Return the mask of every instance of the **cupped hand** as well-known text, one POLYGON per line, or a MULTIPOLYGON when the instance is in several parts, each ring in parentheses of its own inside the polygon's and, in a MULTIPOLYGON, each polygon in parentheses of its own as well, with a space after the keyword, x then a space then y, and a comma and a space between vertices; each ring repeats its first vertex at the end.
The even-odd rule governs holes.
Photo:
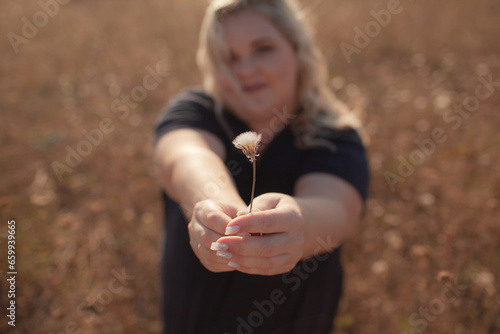
MULTIPOLYGON (((293 197, 278 193, 268 193, 255 198, 253 205, 254 211, 250 214, 242 215, 229 221, 224 231, 218 229, 218 233, 226 234, 226 236, 221 236, 213 248, 221 249, 216 253, 221 259, 225 259, 226 266, 236 269, 241 272, 260 275, 276 275, 291 271, 303 255, 304 245, 304 221, 299 205, 293 197)), ((217 266, 222 262, 218 261, 217 266)))
POLYGON ((213 272, 224 272, 236 270, 227 264, 228 260, 217 255, 215 251, 211 250, 212 243, 223 237, 228 223, 237 216, 237 212, 244 207, 235 204, 213 200, 203 200, 194 205, 192 217, 188 225, 188 231, 190 239, 190 244, 195 254, 205 268, 213 272))

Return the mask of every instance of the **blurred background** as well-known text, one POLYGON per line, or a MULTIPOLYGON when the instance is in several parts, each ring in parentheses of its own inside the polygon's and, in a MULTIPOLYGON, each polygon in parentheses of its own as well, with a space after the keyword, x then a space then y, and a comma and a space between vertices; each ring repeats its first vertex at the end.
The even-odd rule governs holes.
MULTIPOLYGON (((0 332, 35 333, 158 333, 161 327, 159 308, 159 261, 162 227, 160 192, 152 162, 152 123, 169 98, 187 86, 202 82, 195 63, 198 33, 206 2, 174 0, 126 1, 1 0, 0 5, 0 111, 0 277, 0 332), (7 220, 16 220, 16 328, 7 325, 7 220)), ((343 256, 346 272, 344 296, 336 321, 337 333, 500 333, 500 247, 498 150, 500 146, 500 2, 493 0, 431 0, 409 1, 313 0, 301 2, 313 19, 317 39, 328 61, 331 89, 363 118, 372 174, 371 194, 359 233, 345 244, 343 256)))

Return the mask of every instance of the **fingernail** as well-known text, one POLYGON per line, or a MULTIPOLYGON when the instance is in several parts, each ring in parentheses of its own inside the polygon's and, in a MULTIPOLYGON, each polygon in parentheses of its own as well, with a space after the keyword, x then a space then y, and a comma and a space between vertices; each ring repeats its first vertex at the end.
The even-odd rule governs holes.
POLYGON ((228 249, 229 248, 227 244, 221 243, 213 242, 210 247, 211 250, 216 251, 224 251, 228 249))
POLYGON ((229 263, 228 261, 228 266, 235 268, 239 268, 241 266, 239 265, 238 264, 231 261, 229 263))
POLYGON ((226 228, 225 233, 227 235, 232 235, 237 233, 240 229, 240 227, 236 225, 235 226, 231 226, 226 228))
POLYGON ((229 252, 219 251, 218 252, 217 250, 216 255, 222 258, 224 258, 229 259, 233 257, 233 254, 229 252))
POLYGON ((238 218, 240 216, 242 216, 250 213, 249 212, 247 209, 246 209, 241 209, 243 210, 239 210, 237 213, 238 218))

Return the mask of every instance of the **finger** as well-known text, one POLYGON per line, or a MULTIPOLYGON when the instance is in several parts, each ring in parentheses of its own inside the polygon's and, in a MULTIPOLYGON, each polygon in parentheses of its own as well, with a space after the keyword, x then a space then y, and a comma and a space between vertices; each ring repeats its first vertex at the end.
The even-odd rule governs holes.
POLYGON ((297 220, 301 218, 296 211, 290 210, 285 207, 278 208, 264 211, 255 212, 248 215, 237 217, 229 222, 224 232, 225 235, 231 235, 243 233, 278 233, 290 231, 296 226, 297 220))
POLYGON ((207 249, 210 249, 212 243, 223 236, 220 234, 210 229, 204 225, 199 222, 195 221, 195 223, 190 226, 189 229, 190 240, 196 243, 207 249))
POLYGON ((237 269, 232 267, 231 267, 226 264, 213 264, 215 265, 205 266, 205 268, 206 268, 212 272, 217 273, 227 272, 234 271, 237 269))
POLYGON ((248 209, 243 209, 238 211, 236 217, 237 215, 237 217, 246 215, 250 213, 248 209))
POLYGON ((281 199, 282 198, 276 195, 278 194, 272 193, 266 193, 264 194, 259 196, 255 198, 253 204, 253 208, 257 211, 261 211, 273 209, 277 207, 281 199))
POLYGON ((197 255, 198 258, 203 262, 206 267, 209 266, 211 267, 215 265, 227 265, 228 261, 227 257, 217 255, 218 252, 208 249, 195 241, 191 240, 190 242, 191 246, 197 255))
POLYGON ((202 247, 200 250, 200 255, 207 261, 211 263, 218 264, 227 264, 228 260, 232 258, 234 256, 230 253, 229 253, 221 251, 215 251, 208 249, 202 247), (231 254, 229 255, 231 256, 222 256, 221 253, 231 254))
POLYGON ((209 202, 208 204, 204 204, 201 210, 195 210, 194 217, 198 223, 220 234, 224 234, 227 224, 231 221, 231 217, 226 214, 221 206, 213 202, 209 202))
POLYGON ((282 273, 289 271, 294 267, 292 258, 292 254, 282 254, 277 256, 265 258, 257 257, 240 257, 236 256, 232 258, 230 262, 228 262, 228 266, 242 272, 250 274, 267 275, 274 275, 282 273))
POLYGON ((233 254, 240 256, 265 257, 270 257, 280 255, 289 252, 291 247, 299 247, 299 244, 293 241, 288 233, 278 233, 274 234, 268 234, 261 236, 246 237, 228 236, 223 237, 217 240, 217 243, 223 245, 227 245, 227 250, 233 254))
POLYGON ((205 222, 205 226, 211 230, 218 233, 219 234, 224 234, 228 223, 231 221, 231 218, 222 212, 218 211, 211 211, 213 212, 209 212, 206 216, 205 222))

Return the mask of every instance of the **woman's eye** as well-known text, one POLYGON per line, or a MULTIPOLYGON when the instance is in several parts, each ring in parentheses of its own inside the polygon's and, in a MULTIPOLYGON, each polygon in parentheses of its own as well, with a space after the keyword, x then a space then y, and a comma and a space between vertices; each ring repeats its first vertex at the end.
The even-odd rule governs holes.
POLYGON ((266 46, 260 46, 256 49, 257 53, 266 53, 273 50, 273 47, 268 45, 264 45, 266 46))
POLYGON ((229 57, 228 61, 229 63, 233 63, 237 62, 239 58, 236 55, 232 54, 229 57))

